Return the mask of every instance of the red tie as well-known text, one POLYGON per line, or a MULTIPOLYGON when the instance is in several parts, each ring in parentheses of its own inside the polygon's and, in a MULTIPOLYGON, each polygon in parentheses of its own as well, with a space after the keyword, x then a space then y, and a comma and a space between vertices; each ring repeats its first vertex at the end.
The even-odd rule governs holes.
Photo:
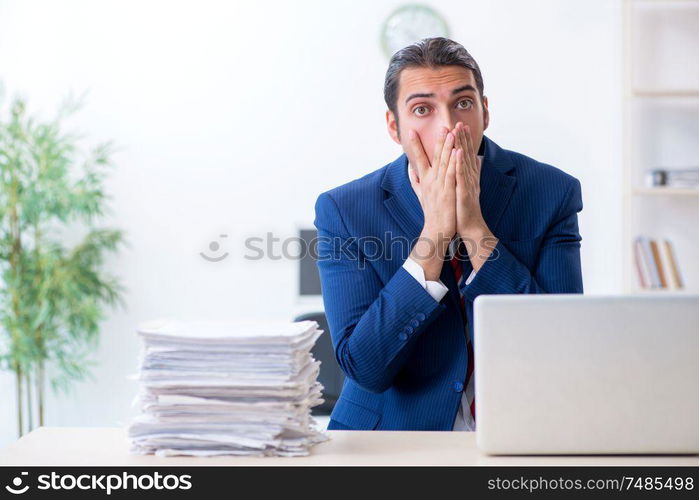
POLYGON ((467 255, 465 246, 463 241, 457 236, 459 240, 458 250, 454 252, 454 254, 451 259, 451 264, 454 271, 459 291, 460 299, 460 307, 462 316, 464 321, 467 349, 468 363, 464 389, 468 399, 471 413, 475 423, 475 397, 473 373, 474 367, 474 358, 472 345, 468 331, 468 325, 465 306, 465 299, 461 290, 462 284, 467 278, 464 274, 461 259, 467 255))

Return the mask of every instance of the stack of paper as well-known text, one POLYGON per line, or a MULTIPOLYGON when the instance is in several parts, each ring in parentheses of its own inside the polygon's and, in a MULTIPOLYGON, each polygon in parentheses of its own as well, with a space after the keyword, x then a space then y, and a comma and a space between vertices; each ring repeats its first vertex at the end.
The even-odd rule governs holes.
POLYGON ((311 417, 310 409, 323 402, 321 391, 323 387, 317 380, 320 362, 314 359, 310 351, 316 340, 323 332, 315 321, 290 322, 258 321, 217 322, 185 322, 174 320, 161 320, 141 324, 137 331, 143 341, 138 378, 142 389, 134 402, 141 412, 133 419, 128 431, 134 453, 146 454, 153 453, 159 456, 184 455, 206 456, 217 455, 308 456, 310 446, 328 439, 326 435, 316 430, 316 421, 311 417))

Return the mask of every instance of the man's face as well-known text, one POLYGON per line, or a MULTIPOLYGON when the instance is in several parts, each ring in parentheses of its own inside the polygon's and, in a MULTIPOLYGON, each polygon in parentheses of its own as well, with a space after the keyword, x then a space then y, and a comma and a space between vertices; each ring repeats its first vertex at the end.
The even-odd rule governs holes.
POLYGON ((398 116, 398 122, 392 111, 386 112, 388 130, 393 140, 406 150, 409 129, 414 129, 420 138, 428 158, 432 160, 438 133, 441 127, 447 127, 451 132, 458 121, 470 127, 472 142, 476 152, 489 121, 488 104, 486 96, 481 100, 472 71, 458 66, 442 66, 434 69, 421 67, 407 68, 401 71, 399 81, 399 90, 396 105, 398 116))

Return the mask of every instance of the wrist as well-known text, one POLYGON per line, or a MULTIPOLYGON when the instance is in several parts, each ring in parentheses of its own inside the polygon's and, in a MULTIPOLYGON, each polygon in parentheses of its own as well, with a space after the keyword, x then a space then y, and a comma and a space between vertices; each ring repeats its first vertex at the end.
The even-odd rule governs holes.
POLYGON ((449 246, 450 241, 452 240, 455 234, 455 230, 453 228, 450 232, 440 228, 439 229, 425 226, 421 232, 419 237, 419 241, 422 241, 425 248, 429 246, 432 251, 430 255, 434 254, 438 258, 443 259, 449 246))
POLYGON ((444 262, 444 258, 450 239, 443 234, 435 232, 423 231, 411 251, 410 258, 420 265, 427 281, 438 281, 444 262))
POLYGON ((458 234, 466 243, 467 249, 469 254, 469 258, 473 261, 478 256, 485 256, 489 255, 497 244, 498 240, 485 224, 481 224, 472 226, 467 229, 459 229, 458 234))
POLYGON ((477 242, 484 238, 493 237, 492 233, 487 226, 484 221, 483 222, 471 224, 467 226, 462 226, 457 228, 457 232, 462 239, 477 242))

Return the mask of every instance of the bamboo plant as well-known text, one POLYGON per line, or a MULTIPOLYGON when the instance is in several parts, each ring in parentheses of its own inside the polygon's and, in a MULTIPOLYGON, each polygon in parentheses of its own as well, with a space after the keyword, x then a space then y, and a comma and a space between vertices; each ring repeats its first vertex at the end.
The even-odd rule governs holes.
POLYGON ((43 121, 27 113, 24 99, 14 98, 7 109, 0 104, 0 368, 13 371, 16 380, 17 426, 19 436, 44 423, 46 388, 47 380, 55 392, 67 392, 73 383, 90 375, 90 353, 98 344, 100 322, 105 318, 105 306, 123 305, 123 288, 117 279, 102 270, 105 253, 116 251, 123 240, 122 231, 97 227, 96 222, 105 212, 108 199, 103 186, 106 169, 111 166, 112 146, 107 142, 85 152, 81 147, 82 137, 63 132, 65 119, 80 107, 82 101, 68 100, 53 119, 43 121), (66 231, 80 234, 79 244, 67 245, 66 231))

